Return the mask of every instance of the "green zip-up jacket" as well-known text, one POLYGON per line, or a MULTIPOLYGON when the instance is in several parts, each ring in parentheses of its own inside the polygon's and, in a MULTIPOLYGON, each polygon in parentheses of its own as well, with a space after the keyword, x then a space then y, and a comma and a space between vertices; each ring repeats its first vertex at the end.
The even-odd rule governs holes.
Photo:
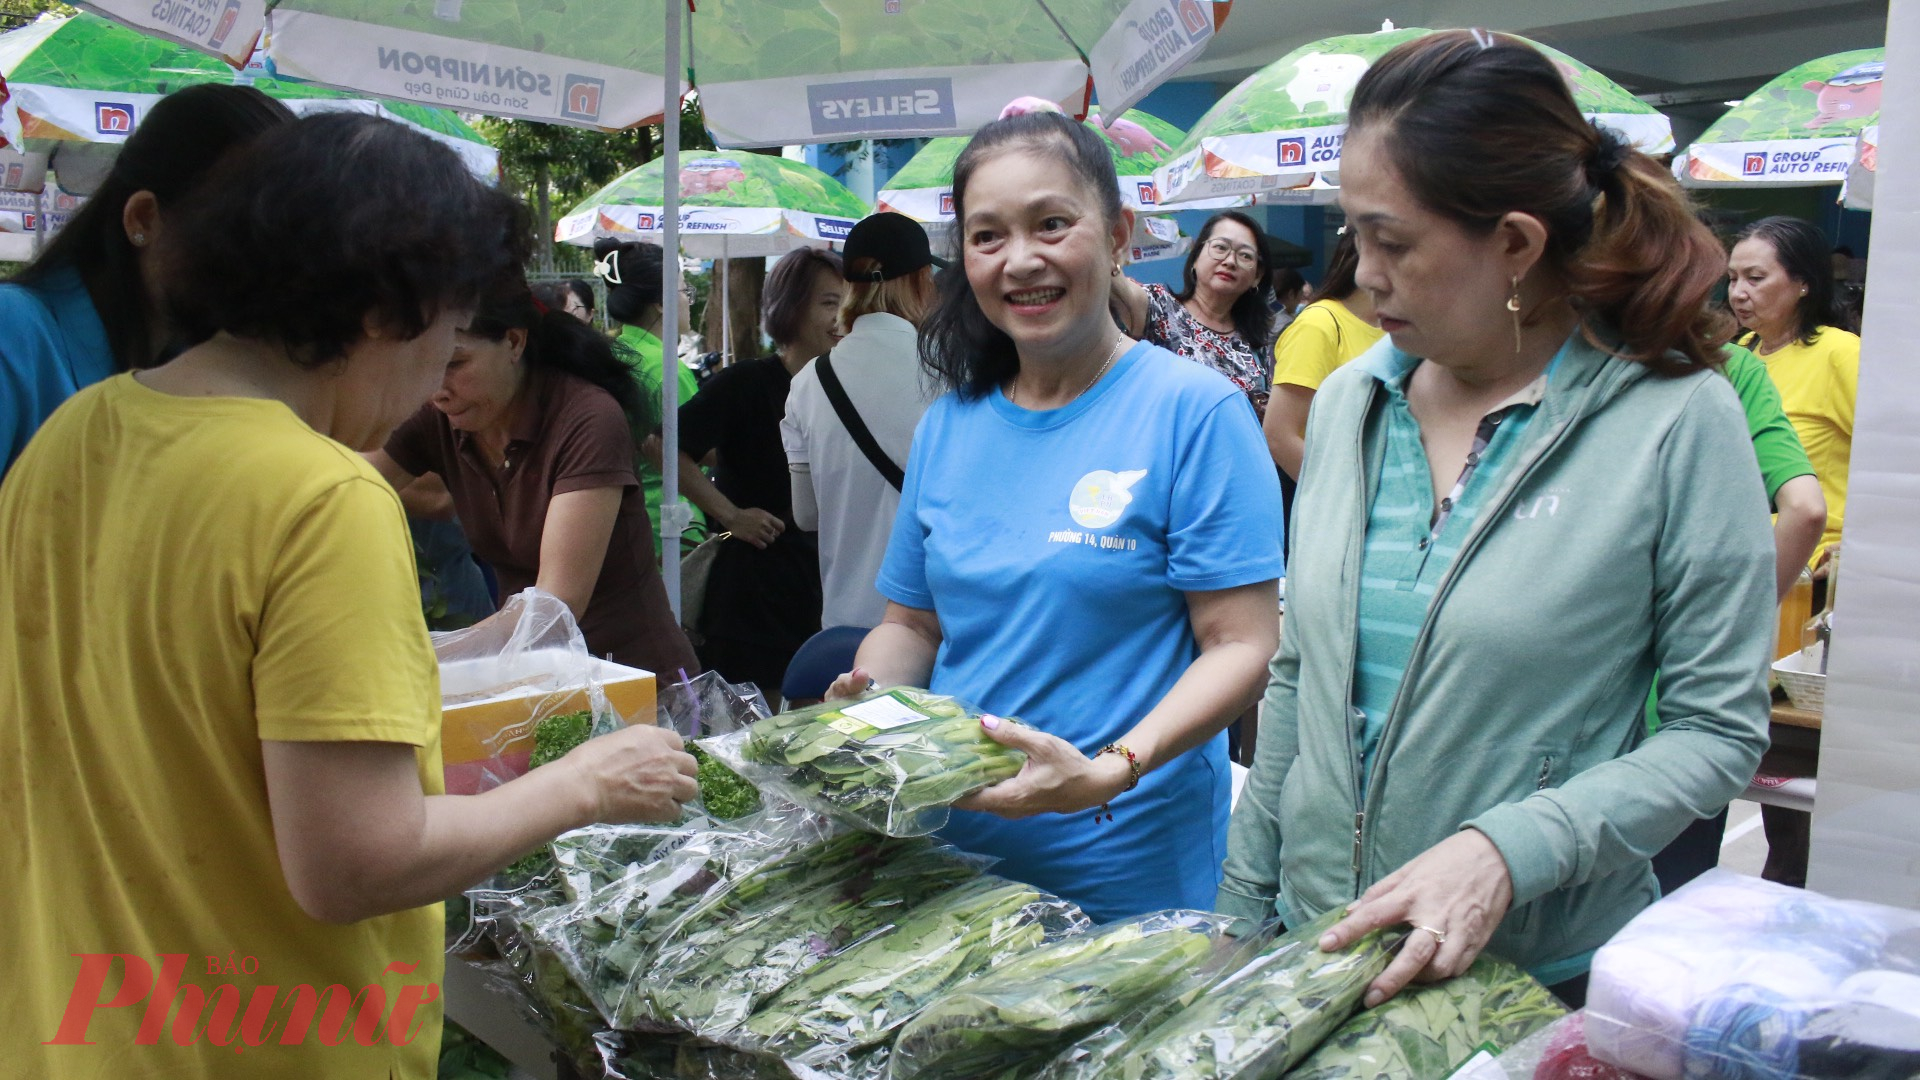
POLYGON ((1477 828, 1502 852, 1513 882, 1513 905, 1487 948, 1531 969, 1559 963, 1598 947, 1659 894, 1648 860, 1693 820, 1716 812, 1746 787, 1768 743, 1767 671, 1774 618, 1773 548, 1766 497, 1742 411, 1728 380, 1706 371, 1665 378, 1576 339, 1564 353, 1513 460, 1436 592, 1375 755, 1361 808, 1353 692, 1361 552, 1381 454, 1381 380, 1409 360, 1385 340, 1323 384, 1314 404, 1293 520, 1286 631, 1272 666, 1255 766, 1232 818, 1219 910, 1242 919, 1302 921, 1357 898, 1366 888, 1460 829, 1477 828), (1643 712, 1655 670, 1661 671, 1660 730, 1649 736, 1643 712))

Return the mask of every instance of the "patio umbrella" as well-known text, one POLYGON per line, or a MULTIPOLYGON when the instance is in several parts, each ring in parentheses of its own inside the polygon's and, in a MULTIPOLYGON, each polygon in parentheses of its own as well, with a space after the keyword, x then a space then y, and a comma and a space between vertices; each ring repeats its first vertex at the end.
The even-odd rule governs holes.
MULTIPOLYGON (((1084 123, 1106 142, 1113 159, 1123 205, 1137 214, 1133 241, 1135 262, 1183 255, 1191 240, 1183 244, 1170 221, 1149 225, 1149 217, 1159 209, 1153 173, 1185 135, 1175 126, 1140 110, 1128 110, 1109 126, 1101 124, 1099 107, 1093 107, 1084 123)), ((953 167, 969 140, 963 136, 931 139, 889 182, 877 196, 879 210, 898 212, 922 222, 936 244, 951 242, 955 223, 952 202, 953 167)), ((1246 203, 1242 197, 1188 208, 1199 209, 1246 203)))
MULTIPOLYGON (((866 204, 837 180, 801 162, 759 154, 708 152, 679 161, 679 247, 688 254, 700 258, 775 256, 800 245, 824 246, 843 239, 856 221, 870 213, 866 204)), ((555 241, 586 247, 605 235, 661 242, 664 230, 665 162, 658 158, 619 177, 575 206, 556 226, 555 241)))
POLYGON ((497 173, 497 152, 473 129, 448 110, 407 103, 381 103, 322 87, 271 78, 260 60, 239 71, 206 54, 154 38, 86 12, 66 18, 48 17, 0 36, 0 78, 4 78, 11 95, 3 109, 17 110, 24 150, 47 152, 87 144, 111 147, 123 142, 154 104, 171 91, 202 83, 244 83, 286 103, 296 113, 331 110, 365 111, 393 118, 454 148, 476 174, 492 179, 497 173))
MULTIPOLYGON (((1203 116, 1157 175, 1162 205, 1230 195, 1262 195, 1301 187, 1336 190, 1348 104, 1355 86, 1370 65, 1396 46, 1429 34, 1432 30, 1389 27, 1377 33, 1335 36, 1301 46, 1240 83, 1203 116)), ((1592 68, 1548 46, 1528 42, 1548 57, 1566 80, 1581 111, 1593 121, 1615 129, 1638 148, 1649 153, 1666 153, 1673 148, 1670 122, 1662 114, 1592 68)), ((1331 201, 1331 195, 1310 195, 1302 201, 1331 201)))
POLYGON ((1885 49, 1875 48, 1831 54, 1791 68, 1742 100, 1711 126, 1674 161, 1675 175, 1689 187, 1752 186, 1800 186, 1843 183, 1854 160, 1858 137, 1876 120, 1880 108, 1885 49))

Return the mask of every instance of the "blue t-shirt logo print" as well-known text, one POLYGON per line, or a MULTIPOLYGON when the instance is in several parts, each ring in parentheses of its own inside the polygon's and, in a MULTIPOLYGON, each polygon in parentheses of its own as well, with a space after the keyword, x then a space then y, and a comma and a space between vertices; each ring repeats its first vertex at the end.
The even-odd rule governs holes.
POLYGON ((1075 485, 1069 498, 1069 508, 1073 520, 1085 529, 1104 529, 1118 521, 1132 500, 1131 487, 1147 475, 1147 470, 1134 470, 1116 473, 1108 470, 1096 470, 1085 475, 1075 485))

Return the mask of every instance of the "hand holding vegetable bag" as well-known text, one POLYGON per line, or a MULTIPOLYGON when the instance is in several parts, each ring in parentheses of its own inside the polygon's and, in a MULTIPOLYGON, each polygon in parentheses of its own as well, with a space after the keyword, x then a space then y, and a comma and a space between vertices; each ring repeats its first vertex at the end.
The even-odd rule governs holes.
POLYGON ((732 734, 705 739, 697 744, 760 788, 864 830, 894 836, 926 835, 946 824, 952 803, 1018 773, 1026 756, 987 737, 980 729, 980 710, 955 698, 907 687, 898 687, 777 715, 732 734))
POLYGON ((1030 1071, 1081 1036, 1146 1004, 1207 961, 1232 921, 1226 916, 1178 910, 1153 913, 1050 944, 1013 960, 943 996, 905 1027, 895 1044, 893 1080, 988 1077, 1003 1071, 1030 1071))

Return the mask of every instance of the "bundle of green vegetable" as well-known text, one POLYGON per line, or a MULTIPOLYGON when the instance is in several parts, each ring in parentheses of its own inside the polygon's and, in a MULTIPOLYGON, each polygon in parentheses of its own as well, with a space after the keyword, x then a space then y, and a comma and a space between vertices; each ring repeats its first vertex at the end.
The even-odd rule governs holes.
POLYGON ((731 821, 760 809, 762 803, 760 794, 753 786, 696 743, 687 748, 698 764, 697 775, 701 804, 712 819, 719 821, 731 821))
MULTIPOLYGON (((589 739, 593 733, 593 714, 586 709, 575 712, 548 716, 537 722, 534 729, 534 748, 529 759, 529 770, 545 765, 560 758, 589 739)), ((551 869, 552 860, 545 846, 518 859, 500 872, 502 877, 510 884, 527 882, 551 869)))
POLYGON ((786 985, 750 1018, 739 1034, 757 1042, 760 1048, 806 1065, 886 1040, 890 1034, 951 987, 1038 946, 1051 934, 1076 933, 1086 928, 1086 917, 1073 905, 1021 884, 985 874, 905 913, 892 931, 854 945, 786 985))
POLYGON ((1567 1013, 1565 1009, 1542 985, 1510 963, 1483 953, 1465 973, 1440 984, 1409 988, 1379 1007, 1360 1013, 1335 1032, 1288 1076, 1288 1080, 1444 1080, 1482 1050, 1497 1055, 1567 1013))
POLYGON ((895 688, 769 717, 741 731, 704 740, 699 744, 761 789, 866 830, 896 836, 925 835, 946 824, 950 805, 972 793, 1016 774, 1024 763, 1024 754, 994 742, 979 728, 980 713, 957 699, 911 688, 895 688))
POLYGON ((737 884, 733 890, 681 917, 658 947, 643 984, 645 1019, 723 1041, 760 1003, 803 972, 852 945, 889 930, 912 909, 981 874, 986 862, 925 838, 896 839, 853 832, 806 850, 737 884), (808 888, 803 880, 821 882, 808 888))
POLYGON ((1274 940, 1262 953, 1231 976, 1211 987, 1199 1000, 1103 1058, 1064 1075, 1099 1077, 1103 1080, 1274 1080, 1307 1056, 1318 1043, 1356 1011, 1369 983, 1389 966, 1393 948, 1404 934, 1371 933, 1342 953, 1322 953, 1316 941, 1343 914, 1339 909, 1274 940))
POLYGON ((1122 922, 1088 935, 1063 939, 1013 960, 941 997, 904 1028, 895 1045, 892 1075, 896 1078, 969 1078, 1028 1072, 1076 1039, 1158 997, 1205 962, 1231 919, 1198 912, 1168 911, 1122 922))

